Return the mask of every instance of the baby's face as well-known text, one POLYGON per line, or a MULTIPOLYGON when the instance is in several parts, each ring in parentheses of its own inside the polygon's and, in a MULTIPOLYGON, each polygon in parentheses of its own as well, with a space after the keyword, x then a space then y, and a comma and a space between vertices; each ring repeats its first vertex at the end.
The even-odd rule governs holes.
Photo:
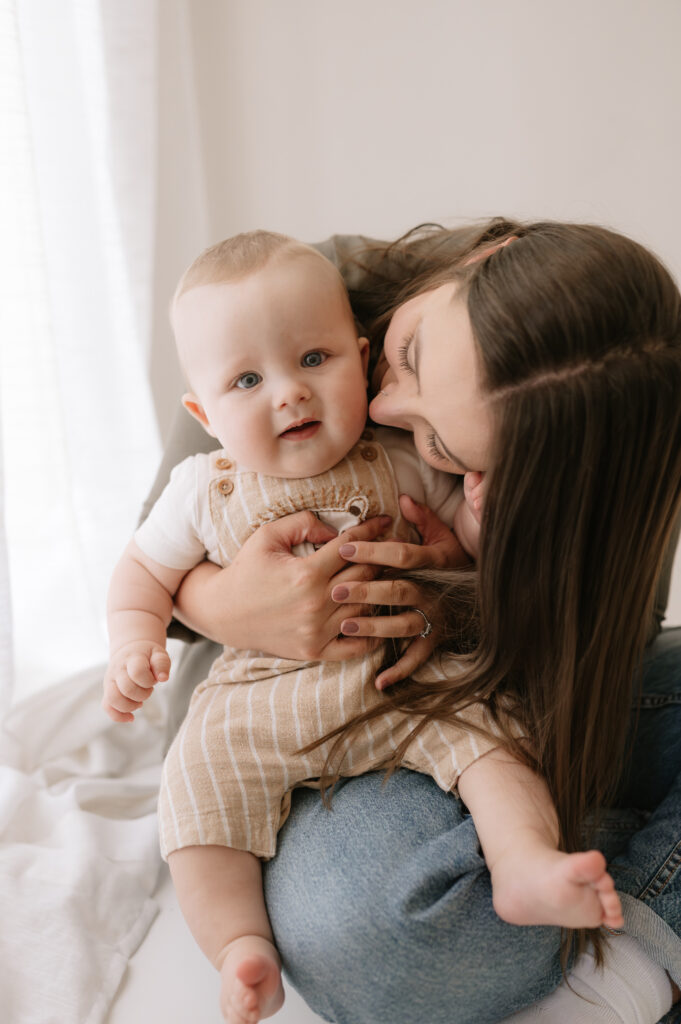
POLYGON ((364 428, 367 413, 366 376, 368 341, 358 338, 352 316, 330 268, 315 258, 303 256, 276 261, 243 280, 193 287, 175 303, 172 320, 180 355, 194 392, 185 398, 185 405, 241 466, 273 477, 296 478, 318 475, 334 466, 358 440, 364 428))

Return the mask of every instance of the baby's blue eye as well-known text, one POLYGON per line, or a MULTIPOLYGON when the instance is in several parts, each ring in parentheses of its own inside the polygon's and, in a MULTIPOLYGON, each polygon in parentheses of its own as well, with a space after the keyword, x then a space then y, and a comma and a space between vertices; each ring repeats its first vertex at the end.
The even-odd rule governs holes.
POLYGON ((305 354, 300 363, 305 367, 316 367, 322 364, 327 358, 326 354, 319 351, 313 351, 305 354))
POLYGON ((253 371, 250 371, 240 376, 235 382, 237 387, 243 389, 253 389, 262 379, 261 375, 253 371))

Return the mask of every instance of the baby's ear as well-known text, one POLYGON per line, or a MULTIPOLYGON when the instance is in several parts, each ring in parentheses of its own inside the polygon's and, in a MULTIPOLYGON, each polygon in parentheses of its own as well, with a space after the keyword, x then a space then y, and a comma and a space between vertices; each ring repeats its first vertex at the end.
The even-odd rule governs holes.
POLYGON ((182 403, 184 407, 203 427, 206 432, 212 437, 216 436, 210 425, 207 415, 203 407, 193 393, 188 393, 182 396, 182 403))
POLYGON ((360 354, 362 360, 363 370, 366 382, 368 385, 368 367, 370 351, 370 345, 369 340, 365 337, 358 337, 358 343, 360 354))

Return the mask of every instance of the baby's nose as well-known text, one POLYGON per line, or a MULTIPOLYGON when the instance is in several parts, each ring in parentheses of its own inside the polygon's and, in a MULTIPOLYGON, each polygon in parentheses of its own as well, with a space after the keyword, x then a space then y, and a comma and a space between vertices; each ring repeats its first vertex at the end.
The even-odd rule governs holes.
POLYGON ((275 405, 278 409, 288 405, 294 405, 307 400, 311 397, 311 391, 307 384, 302 380, 295 378, 289 378, 280 382, 275 392, 275 405))

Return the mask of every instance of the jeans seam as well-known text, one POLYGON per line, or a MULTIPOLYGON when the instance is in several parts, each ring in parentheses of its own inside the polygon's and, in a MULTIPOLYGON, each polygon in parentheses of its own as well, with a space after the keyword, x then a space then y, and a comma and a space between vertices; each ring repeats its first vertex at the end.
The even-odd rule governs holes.
POLYGON ((649 897, 655 897, 660 895, 670 882, 681 865, 681 841, 672 850, 664 862, 639 895, 639 899, 643 900, 649 897))
POLYGON ((654 694, 647 694, 640 697, 636 703, 641 710, 658 709, 662 707, 677 705, 681 704, 681 692, 676 692, 656 695, 654 694))
MULTIPOLYGON (((604 832, 629 835, 632 830, 632 822, 631 817, 623 816, 620 818, 610 818, 600 823, 600 827, 604 832)), ((646 816, 642 813, 640 823, 638 827, 642 827, 646 820, 646 816)))

